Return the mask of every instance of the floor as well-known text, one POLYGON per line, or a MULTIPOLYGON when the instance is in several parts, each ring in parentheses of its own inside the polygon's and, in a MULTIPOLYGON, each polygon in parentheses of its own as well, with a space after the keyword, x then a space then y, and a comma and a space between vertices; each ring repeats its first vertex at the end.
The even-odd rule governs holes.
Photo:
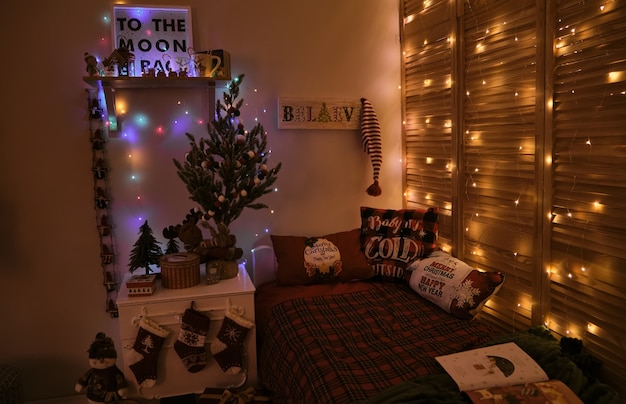
MULTIPOLYGON (((158 399, 131 398, 125 402, 121 402, 118 404, 196 404, 196 396, 192 394, 190 395, 158 399)), ((68 397, 55 399, 31 401, 28 401, 24 404, 86 404, 86 398, 82 394, 68 397)))
POLYGON ((160 399, 159 404, 195 404, 196 402, 196 395, 192 394, 189 395, 176 397, 160 399))

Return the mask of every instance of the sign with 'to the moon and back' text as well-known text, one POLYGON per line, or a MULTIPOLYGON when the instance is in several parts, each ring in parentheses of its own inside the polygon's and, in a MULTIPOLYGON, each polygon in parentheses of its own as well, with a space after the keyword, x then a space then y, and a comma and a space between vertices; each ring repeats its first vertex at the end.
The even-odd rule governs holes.
POLYGON ((187 70, 190 65, 190 55, 193 51, 191 11, 189 7, 184 7, 121 5, 113 5, 112 20, 113 49, 126 48, 135 55, 135 70, 137 76, 149 69, 161 70, 167 72, 171 70, 178 71, 182 69, 187 70))

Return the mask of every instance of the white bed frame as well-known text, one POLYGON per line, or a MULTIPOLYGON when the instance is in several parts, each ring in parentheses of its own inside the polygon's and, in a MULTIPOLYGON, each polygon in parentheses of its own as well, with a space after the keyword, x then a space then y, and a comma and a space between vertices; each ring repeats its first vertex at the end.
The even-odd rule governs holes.
POLYGON ((252 269, 252 279, 255 286, 257 287, 262 284, 276 279, 277 263, 274 252, 273 247, 268 245, 260 245, 251 249, 252 269))

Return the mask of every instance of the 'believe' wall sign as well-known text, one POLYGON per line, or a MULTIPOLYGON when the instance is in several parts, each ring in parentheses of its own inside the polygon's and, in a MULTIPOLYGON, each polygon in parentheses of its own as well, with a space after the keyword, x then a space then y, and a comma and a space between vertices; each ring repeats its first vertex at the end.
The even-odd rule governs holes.
POLYGON ((343 99, 321 98, 312 99, 306 98, 292 98, 280 97, 278 101, 278 128, 283 129, 358 129, 360 126, 360 118, 361 104, 359 99, 347 100, 343 99))
POLYGON ((191 11, 189 7, 149 6, 124 5, 113 5, 112 22, 113 49, 126 48, 135 55, 135 69, 138 76, 144 71, 150 68, 167 72, 171 70, 177 71, 189 69, 192 49, 192 32, 191 11))

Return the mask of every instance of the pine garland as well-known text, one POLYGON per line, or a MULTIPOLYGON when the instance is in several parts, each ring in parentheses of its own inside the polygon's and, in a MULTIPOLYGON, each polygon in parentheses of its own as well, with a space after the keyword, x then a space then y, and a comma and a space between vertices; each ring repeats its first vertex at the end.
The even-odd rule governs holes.
POLYGON ((213 237, 223 237, 230 234, 229 225, 240 216, 244 208, 263 209, 269 206, 253 202, 271 191, 281 167, 281 162, 273 168, 268 168, 267 137, 262 124, 258 122, 251 130, 246 131, 243 124, 238 119, 243 100, 239 100, 239 87, 244 76, 243 74, 234 79, 228 86, 228 92, 223 93, 223 102, 218 99, 216 103, 216 118, 208 126, 208 136, 196 140, 192 134, 186 133, 190 143, 190 149, 183 162, 173 159, 179 178, 185 183, 191 199, 201 207, 203 214, 201 224, 205 227, 209 228, 213 237))

